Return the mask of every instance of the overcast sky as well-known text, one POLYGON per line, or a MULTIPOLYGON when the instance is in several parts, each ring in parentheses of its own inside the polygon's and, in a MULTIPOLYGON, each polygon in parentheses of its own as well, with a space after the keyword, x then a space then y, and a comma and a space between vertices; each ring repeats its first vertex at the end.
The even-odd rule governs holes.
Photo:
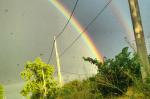
MULTIPOLYGON (((6 89, 7 99, 19 99, 19 92, 22 85, 22 81, 20 77, 20 73, 26 61, 33 60, 37 57, 41 55, 41 57, 46 63, 52 46, 53 36, 57 34, 63 27, 67 20, 62 13, 47 0, 0 0, 0 54, 0 82, 6 85, 6 89)), ((128 46, 123 37, 127 37, 132 44, 134 41, 133 33, 128 5, 128 0, 114 0, 111 4, 95 22, 91 25, 87 31, 99 50, 104 56, 109 57, 114 57, 123 47, 128 46)), ((94 57, 88 48, 88 47, 82 38, 81 38, 68 51, 61 59, 61 67, 63 71, 84 74, 91 74, 95 72, 95 68, 88 63, 86 63, 82 60, 82 56, 87 56, 94 57)), ((99 10, 101 10, 108 1, 109 0, 80 0, 74 15, 82 26, 84 27, 95 17, 99 10)), ((150 38, 150 21, 149 23, 150 14, 148 10, 150 9, 150 0, 139 0, 140 7, 147 47, 149 52, 150 38)), ((60 53, 64 50, 79 33, 69 24, 65 32, 57 41, 58 45, 58 49, 60 53)), ((74 5, 76 0, 58 0, 71 11, 72 11, 74 5)), ((74 75, 63 73, 64 79, 67 80, 74 78, 79 78, 79 75, 74 75)), ((53 59, 51 64, 56 65, 55 59, 55 55, 53 53, 53 59)))
MULTIPOLYGON (((113 0, 111 4, 104 12, 91 26, 88 30, 89 33, 95 42, 100 51, 106 56, 109 57, 114 57, 119 50, 126 46, 127 46, 127 44, 124 39, 124 37, 128 37, 128 40, 132 43, 134 42, 133 31, 131 24, 130 12, 129 11, 128 0, 113 0), (126 27, 121 23, 122 20, 126 26, 126 27), (127 27, 129 31, 128 32, 126 28, 127 27), (130 30, 130 33, 126 33, 129 32, 130 30), (111 48, 111 52, 110 50, 111 48)), ((79 4, 75 13, 75 15, 82 25, 85 26, 89 23, 98 12, 100 10, 104 7, 104 3, 105 4, 109 1, 107 0, 81 0, 79 4)), ((146 43, 148 44, 149 43, 147 37, 149 37, 150 33, 149 27, 150 23, 148 19, 150 15, 148 12, 150 1, 148 0, 139 0, 140 7, 143 24, 144 29, 145 37, 147 41, 146 43)), ((75 1, 73 2, 69 0, 59 0, 61 1, 69 8, 71 9, 72 7, 76 0, 72 0, 75 1)))

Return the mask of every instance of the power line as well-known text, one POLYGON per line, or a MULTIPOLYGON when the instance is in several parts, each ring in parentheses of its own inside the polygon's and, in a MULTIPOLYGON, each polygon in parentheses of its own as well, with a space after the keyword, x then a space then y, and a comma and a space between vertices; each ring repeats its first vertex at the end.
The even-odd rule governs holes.
MULTIPOLYGON (((73 9, 67 22, 64 26, 60 32, 56 37, 56 39, 60 37, 61 35, 62 34, 63 34, 69 23, 74 13, 76 8, 79 1, 80 0, 76 0, 76 2, 73 9)), ((50 56, 47 63, 49 63, 51 60, 53 53, 54 47, 54 43, 55 41, 53 39, 53 44, 52 49, 50 55, 50 56)))
POLYGON ((102 10, 100 10, 100 11, 95 17, 85 28, 74 40, 61 54, 60 55, 61 58, 68 50, 69 49, 73 46, 73 45, 83 34, 90 26, 92 23, 93 25, 93 23, 103 12, 110 4, 112 1, 113 0, 109 0, 111 1, 108 1, 106 5, 104 6, 102 10))
POLYGON ((58 36, 59 38, 61 34, 64 33, 64 32, 68 25, 72 17, 77 6, 79 0, 76 0, 76 2, 71 14, 67 22, 64 26, 62 30, 56 37, 57 40, 58 36))

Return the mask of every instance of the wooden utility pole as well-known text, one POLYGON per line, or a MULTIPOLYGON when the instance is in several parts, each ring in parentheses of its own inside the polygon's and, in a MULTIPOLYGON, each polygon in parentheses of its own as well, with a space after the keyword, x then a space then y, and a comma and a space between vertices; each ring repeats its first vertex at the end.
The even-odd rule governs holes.
POLYGON ((150 69, 149 64, 147 51, 145 42, 143 28, 141 19, 139 7, 138 2, 138 0, 128 0, 129 4, 131 17, 133 26, 134 34, 136 43, 137 51, 140 61, 141 67, 141 71, 143 82, 147 76, 148 76, 150 71, 149 71, 150 69))
POLYGON ((56 56, 57 68, 58 74, 58 78, 60 86, 62 86, 62 80, 60 68, 60 63, 58 51, 57 46, 56 37, 54 35, 54 43, 56 56))

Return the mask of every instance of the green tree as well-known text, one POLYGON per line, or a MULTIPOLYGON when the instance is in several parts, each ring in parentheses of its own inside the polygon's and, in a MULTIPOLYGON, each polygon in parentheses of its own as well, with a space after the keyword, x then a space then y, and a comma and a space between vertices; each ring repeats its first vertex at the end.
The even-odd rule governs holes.
POLYGON ((0 83, 0 99, 3 99, 4 97, 4 90, 2 85, 0 83))
POLYGON ((21 73, 21 75, 22 79, 26 81, 25 85, 22 90, 21 93, 24 96, 31 96, 32 99, 45 99, 54 97, 57 92, 57 91, 59 87, 56 81, 53 76, 54 70, 53 66, 50 65, 45 63, 39 58, 35 59, 35 61, 31 62, 30 61, 25 64, 25 68, 24 69, 21 73))

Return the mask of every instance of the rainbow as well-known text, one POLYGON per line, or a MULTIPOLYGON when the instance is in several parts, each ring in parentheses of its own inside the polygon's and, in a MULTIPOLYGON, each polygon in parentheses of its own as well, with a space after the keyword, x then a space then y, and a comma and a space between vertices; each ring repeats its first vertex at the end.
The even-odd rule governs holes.
MULTIPOLYGON (((85 41, 93 54, 99 61, 103 62, 103 56, 102 55, 98 50, 96 46, 92 40, 89 36, 87 32, 84 32, 82 36, 85 41)), ((49 0, 63 15, 67 18, 68 20, 70 16, 70 12, 57 0, 49 0)), ((75 17, 71 17, 73 18, 70 20, 71 25, 76 29, 78 33, 82 33, 84 29, 80 24, 76 18, 75 17)))
POLYGON ((118 21, 123 28, 124 28, 125 32, 125 34, 126 34, 129 41, 132 42, 133 42, 134 38, 134 34, 132 30, 133 29, 129 27, 129 22, 128 24, 127 19, 126 21, 124 16, 126 15, 123 15, 123 12, 122 14, 120 9, 118 9, 117 5, 113 3, 111 7, 112 9, 112 11, 115 16, 118 20, 118 21))

